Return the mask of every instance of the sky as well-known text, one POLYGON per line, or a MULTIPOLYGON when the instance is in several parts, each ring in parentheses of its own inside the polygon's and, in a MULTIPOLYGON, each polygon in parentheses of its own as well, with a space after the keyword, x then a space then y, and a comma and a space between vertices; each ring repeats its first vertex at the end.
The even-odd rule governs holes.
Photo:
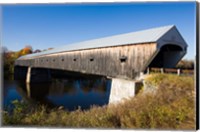
POLYGON ((77 42, 109 36, 126 33, 147 29, 169 25, 175 25, 187 43, 188 45, 188 51, 184 59, 194 59, 195 55, 196 41, 196 2, 147 2, 138 3, 131 2, 133 3, 123 3, 91 4, 86 3, 82 4, 32 4, 2 5, 2 45, 13 51, 18 51, 27 45, 31 45, 35 51, 37 49, 43 50, 44 49, 53 48, 77 42))

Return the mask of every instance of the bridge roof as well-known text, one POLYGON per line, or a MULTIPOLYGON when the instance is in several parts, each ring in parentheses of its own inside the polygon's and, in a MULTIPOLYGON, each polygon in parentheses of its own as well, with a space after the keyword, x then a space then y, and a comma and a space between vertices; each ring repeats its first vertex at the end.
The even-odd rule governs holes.
POLYGON ((177 28, 173 25, 169 25, 171 26, 167 26, 149 29, 135 32, 128 33, 117 35, 107 37, 96 39, 80 42, 76 43, 68 44, 64 46, 60 47, 50 50, 44 51, 39 53, 31 54, 24 56, 20 57, 20 59, 24 59, 39 56, 48 54, 61 53, 59 52, 73 51, 77 50, 90 49, 106 47, 115 46, 119 46, 131 44, 139 44, 144 43, 157 42, 163 36, 168 32, 173 29, 177 30, 175 29, 177 28))

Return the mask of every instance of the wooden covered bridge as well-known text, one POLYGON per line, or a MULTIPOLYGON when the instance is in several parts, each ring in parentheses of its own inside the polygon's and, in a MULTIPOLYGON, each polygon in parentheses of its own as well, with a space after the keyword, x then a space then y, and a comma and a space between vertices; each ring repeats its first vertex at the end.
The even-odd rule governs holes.
POLYGON ((156 67, 171 68, 176 66, 176 65, 186 53, 187 45, 185 41, 175 26, 171 25, 172 26, 167 26, 129 33, 112 36, 103 38, 86 41, 63 46, 51 50, 45 51, 38 53, 27 55, 21 57, 15 61, 15 79, 24 79, 28 82, 39 79, 50 78, 51 70, 60 70, 78 73, 97 75, 104 76, 112 78, 118 78, 126 80, 136 80, 141 74, 146 72, 148 67, 156 67))

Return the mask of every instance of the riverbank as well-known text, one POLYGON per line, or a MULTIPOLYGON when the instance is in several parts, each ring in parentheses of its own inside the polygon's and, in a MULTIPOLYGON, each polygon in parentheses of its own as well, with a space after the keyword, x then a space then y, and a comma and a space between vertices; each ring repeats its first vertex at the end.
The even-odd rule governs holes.
POLYGON ((94 106, 89 110, 84 111, 80 109, 72 112, 65 111, 62 107, 53 109, 48 109, 47 107, 39 105, 34 107, 27 104, 23 102, 14 101, 15 108, 12 114, 8 114, 5 110, 3 113, 3 126, 32 126, 53 127, 94 128, 122 128, 145 129, 195 129, 195 97, 194 78, 187 76, 179 76, 167 74, 153 74, 152 76, 146 79, 146 81, 158 87, 156 94, 150 93, 145 93, 142 91, 135 97, 125 101, 125 103, 114 106, 106 106, 100 107, 94 106))

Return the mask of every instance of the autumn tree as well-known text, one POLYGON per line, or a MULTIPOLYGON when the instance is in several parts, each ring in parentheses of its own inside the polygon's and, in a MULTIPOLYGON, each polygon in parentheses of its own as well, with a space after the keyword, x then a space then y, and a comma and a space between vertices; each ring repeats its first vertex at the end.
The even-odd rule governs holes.
POLYGON ((19 57, 27 54, 31 54, 32 52, 32 47, 28 45, 26 46, 22 49, 20 50, 18 55, 19 57))
POLYGON ((29 54, 31 54, 33 49, 31 49, 33 48, 29 45, 25 46, 24 48, 17 52, 8 51, 7 48, 2 49, 3 55, 4 71, 4 77, 5 79, 9 79, 11 75, 12 76, 14 72, 14 64, 15 60, 21 56, 29 54))

